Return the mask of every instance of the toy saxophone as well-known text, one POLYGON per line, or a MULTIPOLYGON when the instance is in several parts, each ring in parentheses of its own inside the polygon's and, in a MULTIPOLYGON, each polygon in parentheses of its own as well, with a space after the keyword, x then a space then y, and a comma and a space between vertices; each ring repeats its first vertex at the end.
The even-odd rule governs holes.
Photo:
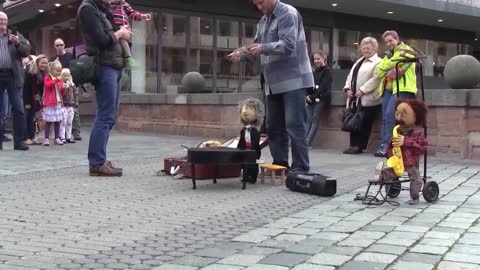
MULTIPOLYGON (((405 170, 402 156, 401 147, 393 147, 392 150, 392 154, 393 154, 387 161, 387 167, 392 169, 394 171, 395 175, 399 177, 402 176, 405 170)), ((399 126, 399 125, 395 126, 392 133, 393 137, 394 138, 398 137, 398 133, 397 128, 398 130, 399 126)))

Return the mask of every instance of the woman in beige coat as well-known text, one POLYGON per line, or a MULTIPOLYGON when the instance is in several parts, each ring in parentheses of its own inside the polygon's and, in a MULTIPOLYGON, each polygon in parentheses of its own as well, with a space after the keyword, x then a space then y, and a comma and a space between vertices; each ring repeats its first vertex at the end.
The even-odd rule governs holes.
POLYGON ((378 78, 375 71, 377 66, 381 61, 377 54, 378 44, 377 40, 372 37, 366 37, 361 42, 360 47, 363 56, 354 64, 347 78, 344 90, 348 99, 347 102, 353 102, 353 106, 359 103, 361 104, 360 109, 365 112, 365 116, 361 132, 355 133, 350 133, 350 148, 344 151, 345 154, 358 154, 367 148, 368 143, 370 136, 373 123, 376 115, 381 109, 381 100, 378 94, 378 87, 380 83, 380 78, 378 78))

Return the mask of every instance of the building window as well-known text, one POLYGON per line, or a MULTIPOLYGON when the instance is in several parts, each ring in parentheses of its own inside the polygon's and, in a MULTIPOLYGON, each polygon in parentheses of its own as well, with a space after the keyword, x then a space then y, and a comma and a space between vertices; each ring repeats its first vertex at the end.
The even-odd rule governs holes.
POLYGON ((360 57, 359 47, 360 37, 360 32, 354 31, 343 30, 335 29, 333 33, 333 43, 335 48, 334 53, 331 58, 332 62, 331 62, 333 69, 350 69, 358 58, 360 57))
POLYGON ((227 55, 239 47, 239 23, 235 21, 217 20, 217 61, 216 84, 216 91, 222 93, 230 93, 238 91, 239 81, 239 63, 232 63, 226 59, 227 55))
POLYGON ((213 20, 208 18, 198 17, 190 17, 190 38, 189 36, 190 44, 190 71, 195 71, 201 73, 204 77, 206 81, 206 86, 209 92, 211 92, 213 85, 213 20))
POLYGON ((171 93, 173 94, 178 93, 179 87, 186 70, 186 43, 187 39, 186 26, 187 21, 185 16, 168 14, 162 14, 162 28, 161 33, 162 45, 162 69, 160 93, 171 93))

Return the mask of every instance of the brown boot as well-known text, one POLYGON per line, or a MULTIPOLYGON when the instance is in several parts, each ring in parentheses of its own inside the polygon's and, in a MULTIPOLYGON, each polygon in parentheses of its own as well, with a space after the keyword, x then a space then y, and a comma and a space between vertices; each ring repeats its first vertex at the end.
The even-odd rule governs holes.
POLYGON ((97 166, 90 166, 89 173, 90 176, 110 177, 118 177, 123 175, 123 173, 121 171, 115 170, 108 166, 107 163, 104 163, 104 164, 97 166))
POLYGON ((123 172, 123 169, 119 167, 115 167, 117 166, 113 163, 114 162, 108 161, 107 160, 105 164, 112 169, 118 171, 123 172))

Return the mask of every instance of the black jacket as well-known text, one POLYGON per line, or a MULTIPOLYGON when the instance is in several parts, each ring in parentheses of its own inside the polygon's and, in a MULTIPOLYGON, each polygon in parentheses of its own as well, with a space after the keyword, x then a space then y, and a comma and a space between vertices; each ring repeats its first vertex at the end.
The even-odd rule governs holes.
POLYGON ((82 33, 86 46, 86 50, 89 55, 97 57, 97 63, 106 66, 118 69, 122 69, 124 65, 122 50, 120 43, 117 40, 114 34, 112 23, 107 18, 106 14, 100 10, 94 0, 84 0, 78 9, 77 15, 79 19, 79 26, 82 33))
POLYGON ((321 66, 323 67, 316 68, 313 73, 314 77, 315 86, 318 86, 318 90, 316 87, 308 89, 307 93, 313 101, 318 97, 321 101, 328 102, 330 101, 332 86, 332 76, 331 69, 327 66, 321 66))
POLYGON ((34 111, 41 109, 40 99, 36 99, 36 95, 38 98, 43 96, 44 78, 46 74, 39 71, 37 74, 30 74, 27 67, 25 74, 25 82, 23 88, 23 95, 24 105, 30 105, 34 111))
MULTIPOLYGON (((28 41, 19 33, 18 34, 20 44, 16 45, 12 43, 8 42, 8 47, 11 58, 13 74, 15 82, 15 88, 22 88, 24 84, 25 74, 23 65, 22 58, 29 56, 30 50, 30 45, 28 41)), ((7 30, 8 36, 12 33, 11 30, 7 30)))
MULTIPOLYGON (((252 149, 256 151, 256 158, 259 159, 261 155, 260 140, 260 133, 257 128, 256 128, 252 126, 248 128, 250 132, 251 141, 252 147, 248 149, 252 149)), ((245 136, 246 127, 244 127, 241 131, 240 135, 240 139, 237 148, 240 149, 247 149, 246 145, 245 136)))

